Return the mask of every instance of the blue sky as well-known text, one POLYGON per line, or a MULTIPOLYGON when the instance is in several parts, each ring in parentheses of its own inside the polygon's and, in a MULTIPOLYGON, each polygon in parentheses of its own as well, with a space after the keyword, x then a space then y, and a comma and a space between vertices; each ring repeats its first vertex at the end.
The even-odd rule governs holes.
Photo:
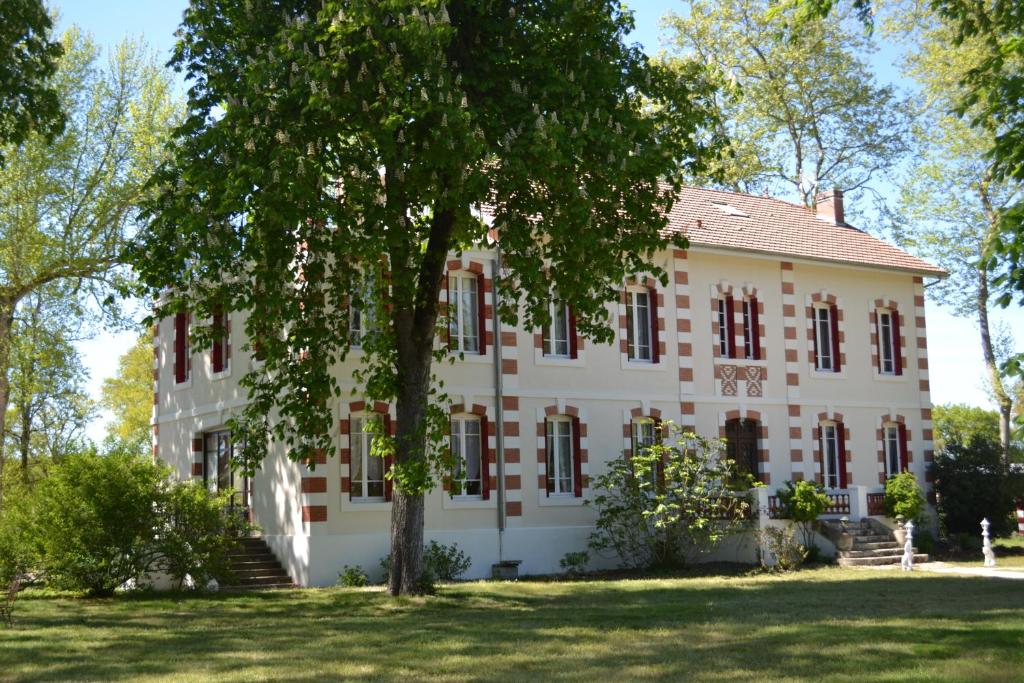
MULTIPOLYGON (((184 0, 49 0, 49 5, 60 13, 60 29, 75 24, 91 34, 102 47, 114 45, 126 36, 143 37, 151 48, 163 57, 168 57, 174 43, 174 32, 188 3, 184 0)), ((992 407, 984 388, 984 367, 981 361, 977 331, 971 321, 954 317, 929 301, 927 311, 932 397, 934 403, 962 402, 992 407)), ((102 380, 116 370, 118 356, 130 346, 134 338, 134 333, 102 335, 79 346, 91 375, 90 389, 96 393, 102 380)), ((633 38, 652 53, 661 50, 659 19, 668 12, 685 13, 687 5, 680 0, 626 0, 635 12, 636 28, 633 38)), ((899 53, 894 47, 882 44, 878 52, 870 57, 880 81, 903 84, 894 65, 899 53)), ((1018 340, 1024 339, 1024 312, 1017 309, 1007 312, 1000 311, 993 318, 1005 322, 1018 340)), ((102 423, 98 422, 89 430, 95 440, 103 437, 102 423)))

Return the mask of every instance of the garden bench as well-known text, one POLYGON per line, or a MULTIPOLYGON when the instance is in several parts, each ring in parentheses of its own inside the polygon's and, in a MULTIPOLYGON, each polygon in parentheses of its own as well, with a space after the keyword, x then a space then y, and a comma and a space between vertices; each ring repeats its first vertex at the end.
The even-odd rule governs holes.
POLYGON ((6 621, 9 627, 13 626, 12 614, 14 604, 21 586, 21 576, 15 576, 11 581, 5 594, 0 601, 0 618, 6 621))

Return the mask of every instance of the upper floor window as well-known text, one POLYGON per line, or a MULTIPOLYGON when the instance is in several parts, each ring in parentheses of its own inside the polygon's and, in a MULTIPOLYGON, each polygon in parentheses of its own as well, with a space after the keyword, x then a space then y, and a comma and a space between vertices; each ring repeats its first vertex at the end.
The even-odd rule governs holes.
POLYGON ((736 358, 734 319, 733 310, 733 296, 720 297, 717 301, 718 340, 719 352, 719 356, 725 358, 736 358))
POLYGON ((451 449, 454 462, 450 489, 452 497, 484 496, 486 487, 486 475, 483 457, 485 451, 483 423, 478 417, 462 416, 451 419, 451 449))
POLYGON ((745 358, 753 360, 760 360, 761 356, 760 339, 758 301, 756 297, 748 297, 743 300, 743 326, 744 352, 745 358))
POLYGON ((840 372, 840 358, 838 324, 838 313, 836 305, 830 306, 814 306, 812 310, 814 328, 815 362, 816 369, 820 371, 840 372))
POLYGON ((351 345, 357 347, 361 346, 365 337, 376 328, 376 284, 372 276, 368 275, 360 280, 356 289, 352 294, 349 307, 349 328, 351 345))
POLYGON ((892 477, 908 469, 906 428, 903 424, 885 424, 882 431, 883 437, 883 445, 886 473, 887 478, 892 477))
POLYGON ((630 361, 638 361, 657 362, 656 320, 654 292, 648 288, 628 288, 626 292, 627 356, 630 361))
POLYGON ((901 375, 902 371, 901 344, 900 335, 899 316, 897 311, 889 309, 877 311, 877 326, 879 371, 884 374, 901 375))
POLYGON ((373 455, 374 434, 369 428, 369 421, 376 418, 368 416, 358 416, 350 418, 351 475, 350 494, 352 499, 384 501, 385 497, 385 466, 384 459, 373 455))
POLYGON ((482 353, 482 334, 481 295, 478 276, 462 272, 449 273, 448 282, 449 347, 453 351, 468 353, 482 353))
POLYGON ((582 496, 579 436, 579 419, 565 416, 556 416, 545 419, 546 440, 547 494, 552 495, 562 494, 582 496))
POLYGON ((174 330, 174 374, 176 383, 184 383, 190 378, 191 366, 191 350, 189 336, 190 316, 187 311, 180 311, 175 314, 173 325, 174 330))
POLYGON ((820 425, 820 444, 824 484, 826 488, 836 489, 841 488, 846 488, 846 476, 844 430, 842 423, 836 422, 825 422, 820 425))
POLYGON ((221 307, 214 310, 212 318, 212 326, 213 340, 211 352, 211 364, 213 373, 219 373, 227 370, 230 362, 229 351, 229 326, 228 317, 221 307))
POLYGON ((568 358, 575 357, 574 328, 571 311, 567 305, 552 298, 547 307, 551 322, 543 328, 543 356, 568 358))

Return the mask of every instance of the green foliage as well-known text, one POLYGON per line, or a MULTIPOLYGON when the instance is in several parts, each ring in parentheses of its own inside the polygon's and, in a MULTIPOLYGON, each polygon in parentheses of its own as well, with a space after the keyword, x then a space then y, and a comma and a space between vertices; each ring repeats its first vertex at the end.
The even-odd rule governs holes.
POLYGON ((338 584, 345 587, 365 587, 368 583, 368 577, 365 571, 360 566, 355 566, 345 565, 342 572, 339 575, 338 584))
MULTIPOLYGON (((438 581, 456 581, 471 567, 471 559, 459 548, 457 542, 450 545, 442 544, 432 540, 423 547, 423 572, 419 582, 422 587, 431 586, 430 594, 434 592, 433 585, 438 581)), ((382 557, 379 564, 384 574, 384 582, 388 581, 390 574, 391 556, 382 557)))
MULTIPOLYGON (((685 13, 670 14, 667 21, 678 55, 700 58, 714 69, 719 90, 715 100, 729 147, 713 168, 721 173, 724 184, 731 189, 759 194, 765 189, 775 195, 794 196, 806 206, 813 206, 816 193, 836 186, 854 193, 881 181, 907 153, 907 102, 895 87, 878 85, 867 60, 875 45, 865 33, 850 30, 842 15, 810 20, 798 26, 791 25, 791 13, 770 12, 778 4, 771 0, 699 0, 688 4, 685 13)), ((847 203, 854 211, 857 202, 847 203)))
POLYGON ((976 443, 998 442, 1000 437, 999 432, 999 417, 997 412, 978 407, 961 404, 938 405, 933 408, 932 416, 935 432, 934 444, 937 450, 943 450, 947 444, 954 443, 969 447, 976 443))
POLYGON ((581 576, 586 573, 587 566, 589 562, 589 553, 586 551, 567 552, 561 559, 559 564, 564 573, 570 576, 576 577, 581 576))
POLYGON ((0 168, 4 165, 7 144, 19 145, 34 132, 50 139, 61 132, 64 124, 62 103, 51 81, 64 50, 60 42, 52 40, 52 19, 42 0, 5 0, 0 6, 0 168))
POLYGON ((138 452, 149 452, 151 438, 150 425, 153 384, 153 350, 151 333, 141 334, 134 345, 120 357, 116 374, 112 377, 105 378, 101 387, 101 405, 115 416, 108 428, 108 442, 122 444, 124 448, 138 452))
POLYGON ((781 508, 781 516, 797 523, 800 527, 804 546, 810 554, 818 548, 814 542, 814 527, 819 516, 824 513, 831 503, 821 484, 807 480, 802 480, 797 482, 787 481, 785 488, 778 490, 778 498, 781 508))
POLYGON ((221 583, 231 583, 232 575, 228 553, 237 547, 238 538, 249 532, 249 526, 238 515, 230 513, 230 505, 234 491, 224 491, 214 495, 199 483, 185 482, 158 492, 160 500, 159 532, 155 545, 159 558, 154 566, 165 572, 176 582, 179 589, 185 585, 186 579, 190 578, 194 587, 202 590, 212 578, 221 583))
POLYGON ((29 519, 25 509, 27 492, 22 485, 14 484, 6 488, 4 505, 0 512, 0 587, 7 586, 16 575, 26 574, 38 565, 36 550, 29 536, 27 527, 23 520, 29 519))
POLYGON ((139 577, 152 567, 158 555, 157 546, 159 526, 159 493, 168 474, 165 468, 134 455, 119 453, 101 456, 93 451, 69 456, 36 486, 23 520, 48 581, 59 587, 84 590, 94 595, 109 595, 120 586, 139 577))
POLYGON ((736 477, 735 463, 723 457, 723 443, 683 432, 670 423, 663 423, 663 436, 673 435, 681 439, 677 445, 656 444, 628 459, 620 458, 609 462, 607 472, 598 476, 593 483, 597 494, 592 503, 598 510, 596 530, 590 537, 590 547, 597 552, 614 551, 624 565, 632 567, 672 567, 683 566, 709 551, 745 524, 750 508, 750 501, 733 491, 729 483, 736 477))
POLYGON ((997 434, 975 432, 964 440, 947 438, 941 450, 936 453, 933 469, 941 531, 947 539, 958 533, 980 535, 980 523, 983 518, 990 519, 992 535, 1004 535, 1013 528, 1010 518, 1013 508, 1013 492, 1011 480, 1006 471, 997 434))
POLYGON ((886 515, 891 518, 901 517, 907 520, 913 520, 916 525, 920 526, 923 519, 923 514, 926 508, 926 502, 923 489, 918 483, 914 474, 910 472, 904 472, 887 479, 885 486, 885 505, 886 515))
POLYGON ((788 572, 799 568, 803 563, 807 555, 807 549, 796 540, 792 527, 776 527, 770 526, 762 529, 758 532, 759 556, 761 566, 769 571, 788 572))

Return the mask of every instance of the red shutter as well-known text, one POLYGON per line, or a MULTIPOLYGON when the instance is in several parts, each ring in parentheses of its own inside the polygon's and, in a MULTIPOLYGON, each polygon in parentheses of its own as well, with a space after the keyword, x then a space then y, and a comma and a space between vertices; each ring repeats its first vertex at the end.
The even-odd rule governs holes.
POLYGON ((574 488, 573 492, 575 497, 582 497, 582 467, 581 446, 580 421, 578 417, 572 417, 573 479, 573 484, 574 488))
POLYGON ((653 363, 658 363, 660 359, 659 348, 660 344, 659 335, 659 325, 657 301, 657 290, 652 287, 649 291, 649 315, 651 323, 651 358, 653 363))
POLYGON ((838 469, 839 479, 839 488, 843 489, 847 489, 847 474, 846 459, 845 436, 845 425, 840 422, 836 422, 836 429, 837 449, 839 465, 838 469))
POLYGON ((833 305, 830 308, 830 314, 832 345, 833 349, 832 353, 833 359, 833 372, 840 372, 841 368, 840 353, 840 347, 838 323, 838 311, 837 306, 833 305))
POLYGON ((907 439, 907 432, 905 424, 899 424, 898 427, 899 449, 900 467, 900 472, 905 472, 909 470, 908 446, 907 439))
POLYGON ((174 323, 174 364, 175 382, 180 383, 185 382, 187 378, 187 368, 186 361, 188 326, 188 313, 183 311, 175 314, 174 323))
POLYGON ((489 450, 488 445, 489 441, 488 434, 488 421, 485 415, 480 417, 481 445, 480 461, 481 483, 481 493, 482 499, 487 500, 490 498, 489 465, 489 450))
POLYGON ((819 366, 819 343, 818 336, 819 332, 818 315, 818 309, 811 307, 812 325, 813 357, 814 367, 816 370, 819 366))
POLYGON ((452 328, 454 307, 452 299, 451 282, 451 276, 450 272, 446 272, 444 276, 447 295, 447 323, 446 327, 447 341, 447 345, 450 352, 452 349, 452 343, 451 332, 452 328))
MULTIPOLYGON (((664 454, 658 460, 656 464, 656 480, 659 490, 664 490, 665 482, 665 471, 664 454)), ((661 435, 661 422, 660 418, 653 418, 654 426, 654 434, 655 444, 660 444, 662 440, 661 435)))
POLYGON ((891 310, 891 317, 892 346, 894 357, 894 371, 896 375, 902 375, 902 357, 900 323, 899 313, 895 310, 891 310))
POLYGON ((754 360, 761 360, 761 352, 759 330, 759 322, 758 301, 756 297, 751 297, 749 300, 750 314, 749 318, 750 322, 750 332, 752 336, 751 343, 752 356, 754 360))
POLYGON ((218 307, 214 310, 213 317, 213 330, 214 338, 211 353, 212 370, 215 374, 225 370, 225 316, 222 308, 218 307))
POLYGON ((352 486, 354 481, 353 476, 354 468, 352 463, 353 459, 353 449, 352 444, 354 436, 352 419, 351 415, 347 418, 348 422, 349 448, 349 496, 352 501, 352 486))
POLYGON ((728 358, 737 358, 735 340, 735 325, 734 298, 731 296, 726 296, 726 329, 728 358))
POLYGON ((484 290, 485 277, 483 273, 478 273, 477 278, 478 310, 478 346, 480 355, 486 354, 486 317, 485 313, 486 309, 484 290))
POLYGON ((569 357, 574 359, 578 357, 578 347, 576 327, 576 320, 574 312, 571 306, 568 307, 568 325, 569 347, 569 357))
POLYGON ((546 468, 546 495, 550 496, 553 492, 554 488, 554 465, 551 452, 549 448, 550 436, 552 425, 550 420, 545 419, 544 424, 545 428, 544 443, 544 448, 546 468))
MULTIPOLYGON (((391 501, 393 496, 393 480, 387 476, 394 462, 393 455, 384 458, 384 467, 385 477, 384 492, 386 501, 391 501)), ((391 419, 389 414, 384 414, 383 417, 384 432, 386 436, 391 436, 391 419)))

